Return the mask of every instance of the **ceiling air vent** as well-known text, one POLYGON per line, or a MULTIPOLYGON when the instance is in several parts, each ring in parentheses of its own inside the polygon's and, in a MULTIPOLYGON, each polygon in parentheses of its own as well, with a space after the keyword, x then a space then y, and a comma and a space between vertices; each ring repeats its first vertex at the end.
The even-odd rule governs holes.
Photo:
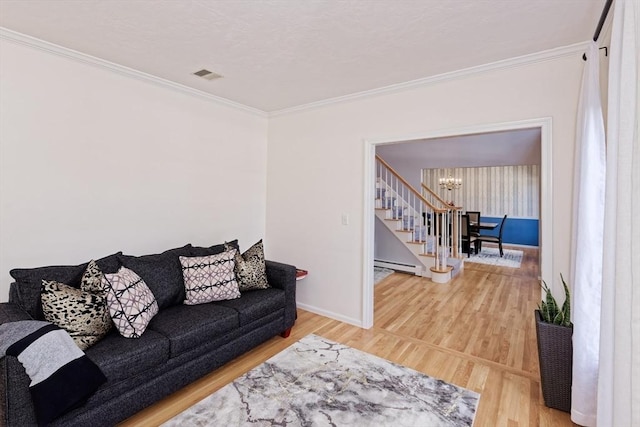
POLYGON ((198 71, 193 73, 194 75, 198 76, 207 80, 212 80, 220 78, 224 77, 223 76, 219 74, 210 71, 206 69, 202 69, 198 71))

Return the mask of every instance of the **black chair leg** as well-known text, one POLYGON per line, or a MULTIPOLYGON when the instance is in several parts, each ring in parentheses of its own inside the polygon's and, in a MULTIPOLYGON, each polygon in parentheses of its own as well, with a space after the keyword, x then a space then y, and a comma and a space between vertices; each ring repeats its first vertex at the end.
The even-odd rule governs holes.
POLYGON ((503 257, 503 251, 502 242, 499 242, 499 248, 500 256, 503 257))

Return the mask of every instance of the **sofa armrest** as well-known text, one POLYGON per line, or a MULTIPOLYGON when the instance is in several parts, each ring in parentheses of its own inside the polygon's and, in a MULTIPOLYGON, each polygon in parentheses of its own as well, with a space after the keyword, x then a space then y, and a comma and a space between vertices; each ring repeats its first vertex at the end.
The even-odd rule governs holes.
POLYGON ((287 285, 291 286, 291 284, 295 285, 296 267, 291 265, 268 260, 266 260, 266 267, 267 279, 271 287, 286 290, 287 285))
POLYGON ((281 289, 285 291, 285 323, 283 331, 292 327, 297 316, 296 299, 296 267, 292 265, 266 260, 266 270, 268 283, 275 288, 281 289))
MULTIPOLYGON (((24 368, 15 356, 10 356, 0 355, 0 425, 16 426, 19 425, 35 425, 36 421, 34 413, 29 389, 30 379, 26 373, 24 368)), ((0 325, 7 323, 24 320, 32 320, 31 316, 17 304, 13 303, 0 303, 0 325)))
POLYGON ((23 309, 17 304, 13 303, 0 303, 0 325, 3 324, 17 321, 26 320, 33 320, 31 316, 23 309))

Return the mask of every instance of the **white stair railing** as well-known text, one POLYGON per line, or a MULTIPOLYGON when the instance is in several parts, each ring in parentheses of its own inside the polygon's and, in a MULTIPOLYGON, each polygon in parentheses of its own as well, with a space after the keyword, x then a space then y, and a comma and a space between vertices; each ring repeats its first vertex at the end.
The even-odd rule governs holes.
POLYGON ((457 256, 458 236, 449 232, 449 224, 453 225, 454 230, 460 229, 453 220, 458 216, 451 206, 437 207, 416 190, 389 165, 383 159, 376 155, 376 208, 386 210, 386 218, 397 220, 397 231, 407 232, 410 236, 411 242, 422 245, 422 253, 435 257, 435 268, 439 271, 445 271, 447 267, 447 258, 452 255, 457 256), (452 246, 456 250, 452 253, 452 246))
POLYGON ((461 225, 462 207, 450 204, 443 199, 435 192, 423 183, 421 185, 423 191, 422 192, 423 197, 433 205, 442 208, 448 209, 450 213, 451 228, 450 232, 451 238, 451 254, 456 257, 461 256, 462 238, 460 231, 461 225))

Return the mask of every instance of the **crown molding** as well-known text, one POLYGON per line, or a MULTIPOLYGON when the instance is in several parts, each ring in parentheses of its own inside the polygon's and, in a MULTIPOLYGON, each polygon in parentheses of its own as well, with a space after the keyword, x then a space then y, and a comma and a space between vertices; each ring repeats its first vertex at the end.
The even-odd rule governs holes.
POLYGON ((271 112, 267 112, 217 96, 165 79, 70 49, 5 28, 0 26, 0 38, 63 57, 101 68, 126 76, 180 92, 255 115, 266 118, 281 116, 355 100, 403 91, 408 89, 426 86, 446 81, 461 79, 482 73, 527 65, 573 55, 581 55, 588 46, 588 41, 490 63, 419 79, 347 95, 327 99, 271 112))
POLYGON ((236 109, 266 118, 269 115, 264 111, 241 104, 222 97, 217 96, 165 79, 102 59, 67 48, 30 36, 2 27, 0 27, 0 38, 5 40, 37 49, 59 56, 104 69, 129 77, 190 95, 208 101, 236 109))
POLYGON ((419 79, 338 97, 331 98, 294 107, 282 109, 268 113, 269 118, 315 109, 334 104, 386 94, 394 93, 413 88, 426 86, 447 81, 462 79, 482 73, 513 68, 556 59, 567 56, 576 55, 582 55, 590 42, 587 41, 570 45, 490 63, 419 79))

